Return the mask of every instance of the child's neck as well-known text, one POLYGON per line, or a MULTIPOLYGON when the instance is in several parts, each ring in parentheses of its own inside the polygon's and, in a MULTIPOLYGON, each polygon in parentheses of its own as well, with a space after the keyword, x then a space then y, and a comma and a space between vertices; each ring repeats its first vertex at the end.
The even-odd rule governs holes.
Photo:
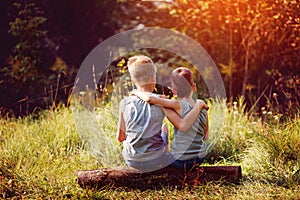
POLYGON ((138 87, 137 86, 137 90, 141 92, 151 92, 152 93, 154 89, 152 85, 146 85, 144 86, 140 87, 142 86, 138 87))
POLYGON ((195 104, 195 102, 193 98, 192 97, 193 93, 191 93, 188 97, 180 98, 177 99, 180 101, 185 101, 192 105, 193 107, 195 104))

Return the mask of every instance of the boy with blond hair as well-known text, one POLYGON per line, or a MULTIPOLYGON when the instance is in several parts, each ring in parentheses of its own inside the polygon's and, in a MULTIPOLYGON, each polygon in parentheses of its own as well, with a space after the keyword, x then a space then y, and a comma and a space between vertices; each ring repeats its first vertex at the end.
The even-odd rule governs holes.
MULTIPOLYGON (((137 92, 146 93, 152 96, 156 95, 151 92, 154 90, 156 83, 156 67, 150 58, 142 55, 130 57, 128 63, 128 69, 133 83, 137 88, 135 92, 128 96, 121 100, 119 113, 118 134, 118 140, 123 143, 123 149, 122 153, 126 164, 143 172, 156 170, 165 167, 174 161, 173 157, 167 151, 167 139, 165 142, 162 135, 162 129, 163 121, 166 112, 167 117, 179 130, 186 129, 191 126, 193 122, 197 117, 203 106, 205 106, 204 102, 197 101, 194 107, 184 119, 181 119, 177 113, 169 109, 165 109, 161 106, 147 103, 134 93, 137 92)), ((167 133, 163 133, 163 135, 167 135, 167 133)))

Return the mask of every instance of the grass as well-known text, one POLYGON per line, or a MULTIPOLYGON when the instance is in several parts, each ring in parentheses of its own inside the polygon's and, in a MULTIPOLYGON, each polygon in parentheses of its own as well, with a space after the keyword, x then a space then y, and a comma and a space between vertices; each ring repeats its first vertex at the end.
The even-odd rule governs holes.
POLYGON ((239 185, 226 185, 216 182, 209 183, 193 189, 186 188, 182 190, 166 188, 154 191, 150 190, 145 191, 103 188, 103 190, 83 189, 78 186, 76 180, 76 172, 87 169, 96 169, 102 167, 111 167, 124 164, 121 154, 121 146, 117 141, 115 135, 117 128, 116 109, 111 106, 92 112, 83 110, 60 107, 55 110, 45 111, 37 117, 31 116, 15 119, 0 119, 0 199, 300 199, 300 120, 296 117, 284 122, 280 122, 272 120, 266 121, 259 118, 250 117, 245 110, 245 106, 242 100, 228 107, 223 103, 211 103, 209 112, 210 128, 210 139, 209 143, 211 151, 207 157, 206 165, 242 165, 243 179, 239 185))

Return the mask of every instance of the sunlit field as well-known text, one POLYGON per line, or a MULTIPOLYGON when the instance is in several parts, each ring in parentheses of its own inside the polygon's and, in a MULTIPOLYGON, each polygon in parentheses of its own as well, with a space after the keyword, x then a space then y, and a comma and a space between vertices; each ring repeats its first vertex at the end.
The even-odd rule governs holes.
POLYGON ((299 115, 284 122, 279 122, 275 116, 268 116, 271 120, 264 120, 250 115, 244 109, 244 105, 242 100, 229 106, 224 103, 210 103, 209 117, 210 123, 210 138, 211 150, 204 165, 241 165, 243 176, 241 184, 226 184, 219 182, 212 182, 193 188, 175 189, 166 187, 160 190, 152 190, 142 191, 123 188, 81 189, 77 183, 77 171, 124 165, 121 154, 121 146, 117 141, 115 135, 117 128, 117 118, 115 114, 115 109, 108 107, 91 112, 88 116, 94 116, 98 125, 92 124, 91 120, 84 119, 86 135, 78 134, 74 120, 74 113, 71 108, 60 107, 54 110, 45 111, 38 116, 31 116, 21 119, 0 119, 0 199, 7 199, 123 199, 238 199, 300 199, 300 124, 299 115), (224 108, 224 122, 221 130, 214 126, 221 117, 216 111, 218 107, 224 108), (97 136, 106 141, 96 140, 97 136))
MULTIPOLYGON (((0 39, 1 43, 0 68, 0 199, 226 199, 254 199, 300 199, 300 78, 299 69, 300 3, 295 0, 277 0, 273 1, 257 0, 102 0, 81 1, 35 0, 16 1, 0 0, 0 39), (128 75, 128 58, 137 54, 149 55, 158 69, 157 83, 167 87, 169 82, 160 77, 169 77, 171 71, 179 67, 191 67, 197 87, 197 98, 205 99, 209 105, 209 122, 208 153, 203 166, 242 166, 242 180, 236 184, 216 181, 193 187, 177 188, 166 186, 162 189, 141 191, 125 188, 81 188, 77 182, 78 171, 125 166, 122 154, 122 143, 117 141, 118 107, 122 95, 127 95, 133 86, 128 75), (192 40, 183 40, 168 34, 150 31, 146 34, 140 34, 149 28, 171 30, 192 40), (218 86, 223 87, 227 102, 209 100, 219 93, 218 86), (115 37, 128 30, 138 31, 130 37, 115 37), (96 47, 107 43, 107 51, 95 51, 96 47), (219 82, 214 75, 214 66, 221 77, 219 82), (196 50, 200 45, 205 51, 203 55, 196 50), (89 52, 95 53, 87 63, 89 52), (208 83, 214 83, 215 87, 209 87, 208 83)), ((170 145, 172 150, 173 126, 165 119, 169 129, 170 145)))

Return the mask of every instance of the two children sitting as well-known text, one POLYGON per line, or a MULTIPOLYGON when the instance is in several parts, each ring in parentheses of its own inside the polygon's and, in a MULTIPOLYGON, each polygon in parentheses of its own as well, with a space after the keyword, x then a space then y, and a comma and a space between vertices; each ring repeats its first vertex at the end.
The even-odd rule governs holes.
POLYGON ((205 141, 208 133, 208 121, 206 109, 209 107, 201 100, 193 100, 192 95, 196 90, 196 86, 192 78, 192 74, 190 70, 186 68, 178 68, 172 72, 171 79, 172 91, 178 98, 178 100, 172 100, 163 98, 159 95, 152 93, 156 84, 156 67, 150 58, 146 56, 139 55, 132 57, 128 60, 128 69, 132 80, 137 89, 129 96, 125 97, 120 103, 118 130, 118 140, 123 143, 123 149, 122 153, 127 165, 145 172, 152 171, 171 165, 180 168, 191 168, 193 165, 202 163, 206 154, 206 145, 205 141), (165 115, 174 126, 174 140, 172 148, 172 153, 168 152, 168 132, 165 126, 163 126, 163 120, 165 115))

